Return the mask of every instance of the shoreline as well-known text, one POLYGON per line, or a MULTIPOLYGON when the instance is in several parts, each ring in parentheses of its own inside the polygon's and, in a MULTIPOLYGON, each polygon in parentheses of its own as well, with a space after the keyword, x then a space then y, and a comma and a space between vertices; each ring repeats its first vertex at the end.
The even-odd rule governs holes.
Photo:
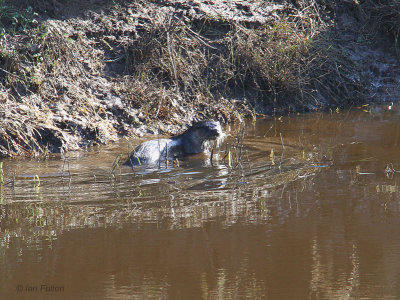
POLYGON ((5 1, 1 7, 3 31, 0 42, 0 157, 19 156, 35 156, 81 149, 98 144, 106 144, 124 137, 132 138, 150 134, 175 134, 192 122, 211 118, 225 123, 249 117, 351 107, 355 105, 397 101, 396 93, 400 86, 397 38, 389 29, 392 20, 381 20, 378 9, 353 3, 332 3, 329 7, 322 1, 312 1, 311 5, 299 0, 296 6, 289 1, 278 1, 267 4, 263 1, 183 1, 175 0, 153 1, 114 1, 102 0, 90 5, 89 1, 71 1, 66 5, 60 0, 48 4, 34 0, 5 1))

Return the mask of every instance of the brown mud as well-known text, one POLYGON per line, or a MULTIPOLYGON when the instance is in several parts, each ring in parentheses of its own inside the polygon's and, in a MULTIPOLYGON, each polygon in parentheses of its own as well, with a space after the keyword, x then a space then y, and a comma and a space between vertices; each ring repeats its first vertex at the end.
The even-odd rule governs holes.
POLYGON ((146 133, 175 134, 192 121, 211 118, 227 122, 261 114, 279 114, 291 111, 307 111, 397 100, 396 92, 400 84, 398 60, 399 5, 393 0, 388 4, 381 1, 265 1, 184 1, 176 0, 144 1, 107 0, 81 1, 1 0, 0 5, 0 156, 24 155, 29 156, 74 150, 115 141, 122 137, 140 136, 146 133))

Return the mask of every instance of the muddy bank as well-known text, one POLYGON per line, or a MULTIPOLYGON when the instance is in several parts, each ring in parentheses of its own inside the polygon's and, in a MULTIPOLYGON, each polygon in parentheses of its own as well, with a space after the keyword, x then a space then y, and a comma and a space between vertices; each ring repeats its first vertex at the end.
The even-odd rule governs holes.
POLYGON ((398 90, 400 79, 398 73, 396 15, 382 15, 379 11, 385 8, 378 1, 361 3, 310 1, 182 1, 177 0, 149 1, 98 0, 94 1, 68 1, 9 0, 0 2, 2 32, 0 38, 0 156, 34 155, 75 150, 101 143, 108 143, 124 136, 133 137, 148 133, 177 133, 184 125, 196 120, 211 118, 226 122, 255 115, 347 107, 362 103, 397 100, 394 92, 398 90))

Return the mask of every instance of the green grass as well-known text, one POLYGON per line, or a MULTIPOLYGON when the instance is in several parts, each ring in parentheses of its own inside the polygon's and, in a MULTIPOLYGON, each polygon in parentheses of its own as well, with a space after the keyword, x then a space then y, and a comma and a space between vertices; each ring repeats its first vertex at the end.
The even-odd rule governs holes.
POLYGON ((13 35, 18 33, 25 32, 35 24, 33 9, 29 6, 23 10, 20 10, 15 8, 4 0, 0 0, 0 35, 3 36, 7 33, 13 35))

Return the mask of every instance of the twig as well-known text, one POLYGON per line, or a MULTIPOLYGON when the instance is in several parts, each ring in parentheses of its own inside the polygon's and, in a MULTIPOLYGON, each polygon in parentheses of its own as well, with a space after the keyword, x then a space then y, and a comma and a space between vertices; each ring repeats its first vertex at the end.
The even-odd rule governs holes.
MULTIPOLYGON (((212 49, 217 50, 219 49, 217 48, 213 46, 212 46, 203 40, 203 38, 197 33, 191 29, 183 22, 182 23, 184 26, 186 28, 194 35, 196 39, 197 39, 204 45, 212 49)), ((178 19, 175 15, 175 20, 176 18, 179 22, 180 21, 179 18, 178 19)))
POLYGON ((283 150, 285 149, 284 143, 283 142, 282 133, 280 133, 281 142, 283 150))
POLYGON ((282 146, 282 152, 280 162, 279 169, 281 172, 281 167, 283 159, 285 147, 284 146, 283 140, 282 133, 280 133, 281 142, 282 146))

